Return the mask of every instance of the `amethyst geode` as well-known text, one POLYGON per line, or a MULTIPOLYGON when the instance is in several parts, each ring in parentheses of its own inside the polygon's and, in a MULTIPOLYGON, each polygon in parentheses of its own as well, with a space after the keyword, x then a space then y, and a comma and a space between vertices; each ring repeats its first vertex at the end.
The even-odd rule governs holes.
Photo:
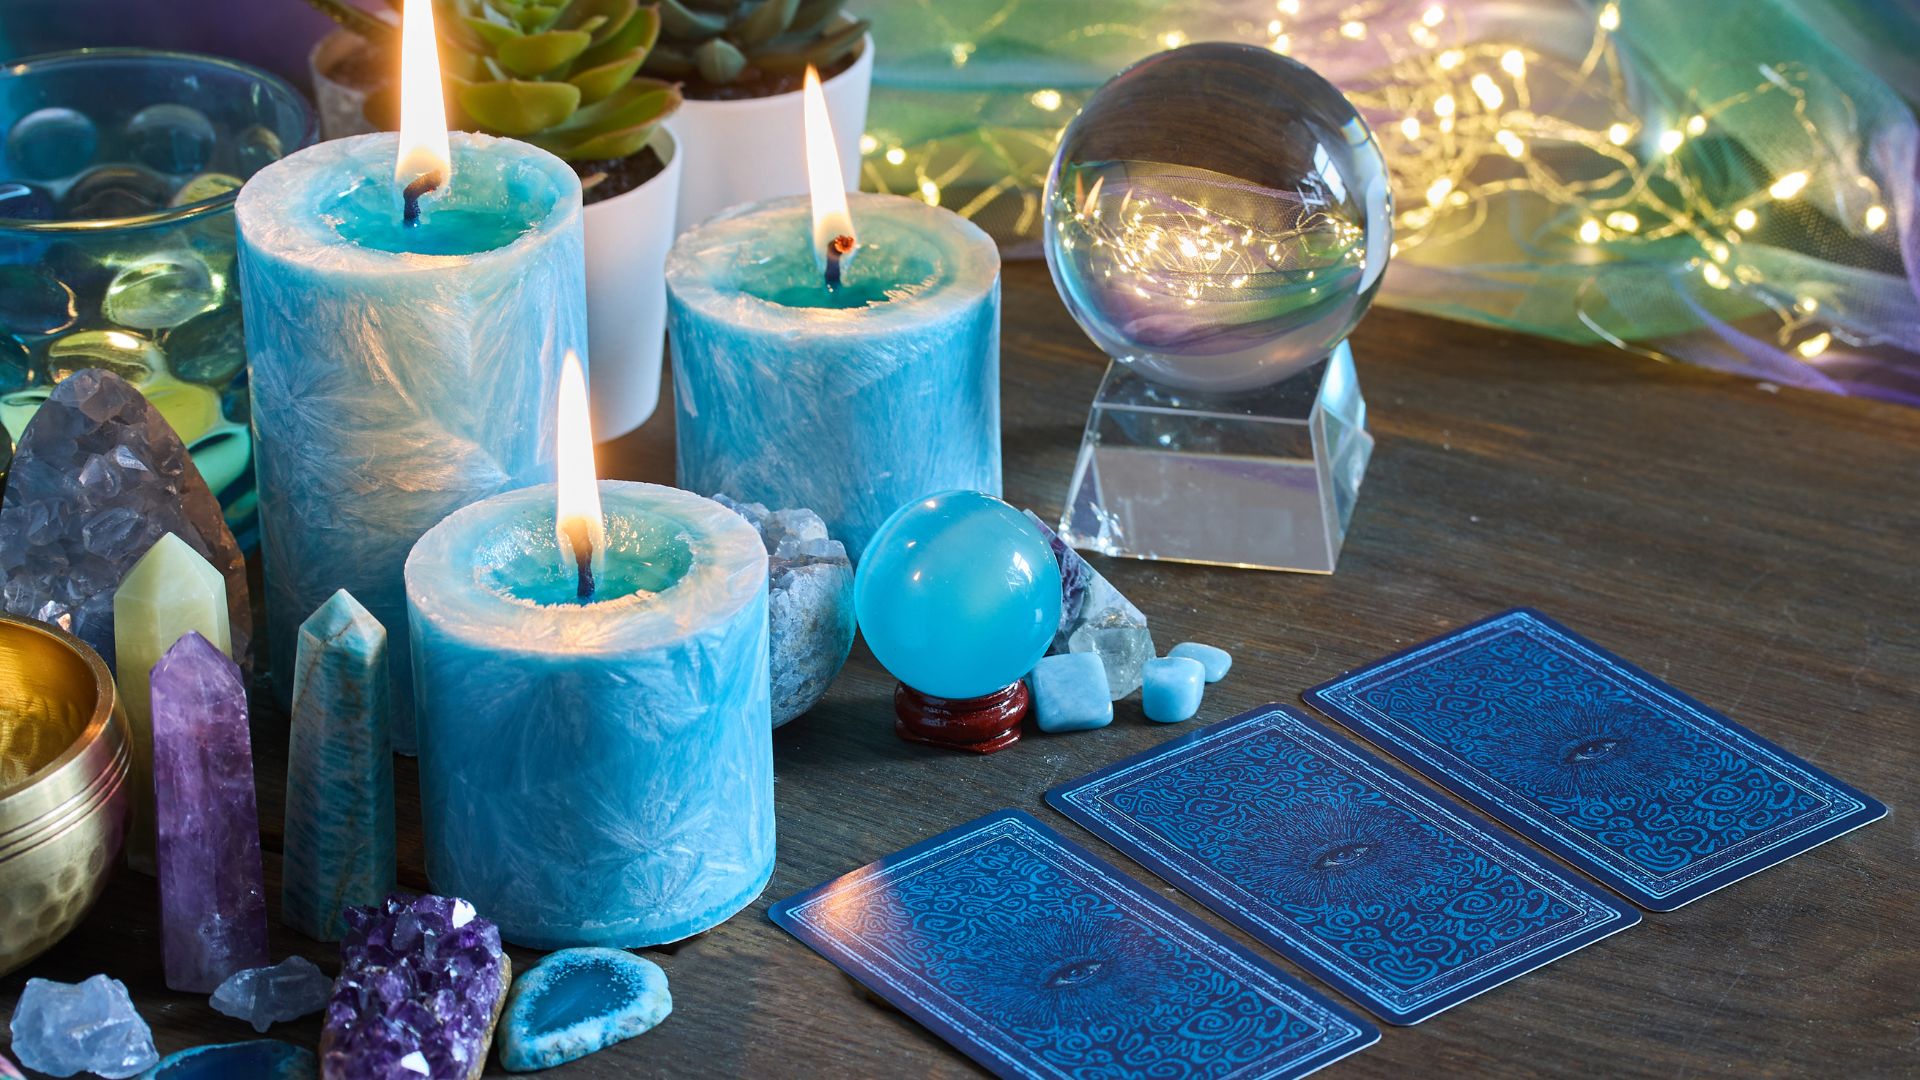
POLYGON ((326 1011, 320 1048, 322 1080, 382 1080, 412 1076, 469 1080, 482 1073, 512 972, 496 927, 464 900, 430 895, 410 897, 395 894, 382 905, 350 908, 345 913, 347 930, 342 942, 342 968, 326 1011))

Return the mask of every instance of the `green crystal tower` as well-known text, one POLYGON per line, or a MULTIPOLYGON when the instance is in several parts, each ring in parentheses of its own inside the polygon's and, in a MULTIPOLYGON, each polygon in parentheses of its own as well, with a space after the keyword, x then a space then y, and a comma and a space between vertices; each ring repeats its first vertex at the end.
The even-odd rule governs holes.
POLYGON ((340 589, 302 624, 298 633, 286 795, 282 922, 318 941, 338 941, 346 930, 342 912, 348 906, 379 904, 394 886, 396 857, 386 629, 348 592, 340 589))

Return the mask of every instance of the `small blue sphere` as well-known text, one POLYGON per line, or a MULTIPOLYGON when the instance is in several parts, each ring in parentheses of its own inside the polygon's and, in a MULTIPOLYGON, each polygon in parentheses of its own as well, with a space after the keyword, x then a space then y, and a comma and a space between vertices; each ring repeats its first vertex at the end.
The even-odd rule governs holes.
POLYGON ((917 500, 895 511, 880 527, 862 554, 856 573, 855 604, 859 626, 877 660, 902 683, 923 694, 950 699, 968 699, 992 693, 1024 677, 1046 651, 1059 625, 1062 599, 1061 577, 1046 536, 1018 511, 1001 500, 979 492, 953 491, 917 500))

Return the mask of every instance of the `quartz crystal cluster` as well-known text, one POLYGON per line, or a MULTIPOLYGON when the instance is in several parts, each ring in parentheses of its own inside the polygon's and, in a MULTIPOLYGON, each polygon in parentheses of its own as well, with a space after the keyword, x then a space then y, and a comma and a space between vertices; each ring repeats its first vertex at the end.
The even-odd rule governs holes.
POLYGON ((1061 574, 1063 595, 1061 624, 1048 653, 1090 653, 1099 657, 1105 669, 1110 699, 1119 700, 1141 687, 1146 663, 1156 655, 1145 616, 1039 517, 1030 511, 1023 512, 1048 539, 1061 574))
POLYGON ((233 655, 247 657, 251 622, 244 560, 215 500, 180 440, 157 409, 126 381, 107 371, 83 369, 58 384, 19 437, 0 510, 0 602, 6 611, 62 626, 113 662, 113 595, 128 570, 166 533, 175 533, 218 570, 225 581, 233 655))
POLYGON ((380 905, 349 909, 342 947, 342 968, 327 1006, 321 1042, 321 1072, 325 1080, 381 1080, 413 1074, 438 1080, 466 1080, 481 1075, 512 972, 496 927, 464 900, 432 895, 413 897, 394 895, 380 905))
POLYGON ((761 503, 739 503, 722 494, 713 498, 747 519, 760 534, 769 556, 769 603, 772 715, 775 728, 803 714, 820 700, 848 657, 855 634, 854 571, 842 542, 830 538, 823 518, 807 508, 770 511, 761 503))
POLYGON ((330 1000, 333 982, 313 963, 302 956, 291 956, 277 965, 242 970, 229 977, 212 994, 210 1003, 217 1012, 249 1022, 259 1032, 265 1033, 273 1024, 300 1018, 322 1010, 330 1000))
POLYGON ((134 1076, 160 1061, 148 1026, 135 1009, 125 985, 101 973, 75 985, 34 978, 27 981, 10 1020, 11 1048, 24 1066, 52 1076, 65 1077, 84 1072, 118 1080, 134 1076))

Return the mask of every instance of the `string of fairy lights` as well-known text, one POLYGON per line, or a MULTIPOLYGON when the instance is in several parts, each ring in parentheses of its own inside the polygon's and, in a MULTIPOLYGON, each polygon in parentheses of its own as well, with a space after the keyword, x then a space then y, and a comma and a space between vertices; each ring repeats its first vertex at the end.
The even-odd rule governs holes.
MULTIPOLYGON (((1635 109, 1616 43, 1623 14, 1614 2, 1594 10, 1590 47, 1576 60, 1513 41, 1464 41, 1468 26, 1442 1, 1407 18, 1408 6, 1380 1, 1315 6, 1311 0, 1275 0, 1268 22, 1237 27, 1241 37, 1312 63, 1315 55, 1368 47, 1384 61, 1362 80, 1342 80, 1344 90, 1371 121, 1389 162, 1396 199, 1395 252, 1438 262, 1500 212, 1500 228, 1513 228, 1513 206, 1527 207, 1529 258, 1598 265, 1656 251, 1706 286, 1778 317, 1772 336, 1781 348, 1811 361, 1839 342, 1863 346, 1843 325, 1825 321, 1820 298, 1796 293, 1790 280, 1771 282, 1764 268, 1742 257, 1742 246, 1774 225, 1805 214, 1817 186, 1821 211, 1853 238, 1872 237, 1890 224, 1886 201, 1873 179, 1857 169, 1845 184, 1815 171, 1830 147, 1809 104, 1816 76, 1796 64, 1758 65, 1751 84, 1667 118, 1635 109), (1723 152, 1725 121, 1757 106, 1794 119, 1770 139, 1804 144, 1804 168, 1752 167, 1732 178, 1694 152, 1695 144, 1723 152)), ((874 130, 863 141, 868 187, 912 194, 970 217, 991 213, 1001 236, 1037 237, 1042 186, 1059 131, 1085 92, 1043 87, 1028 92, 1032 125, 1001 124, 945 152, 919 153, 874 130)), ((1183 30, 1140 27, 1141 54, 1187 43, 1183 30)), ((953 65, 965 67, 977 50, 966 40, 951 47, 953 65)), ((1582 312, 1579 318, 1600 336, 1617 339, 1612 329, 1582 312)))

